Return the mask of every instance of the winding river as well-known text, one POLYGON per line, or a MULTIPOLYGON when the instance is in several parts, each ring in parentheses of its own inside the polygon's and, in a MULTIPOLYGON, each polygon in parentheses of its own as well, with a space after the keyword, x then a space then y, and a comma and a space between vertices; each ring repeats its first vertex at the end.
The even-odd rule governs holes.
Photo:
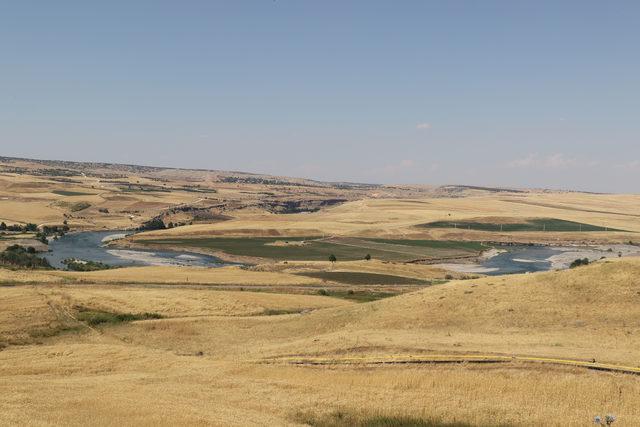
MULTIPOLYGON (((119 249, 106 246, 108 241, 126 236, 128 232, 117 231, 71 233, 49 243, 49 251, 45 256, 54 268, 64 269, 63 260, 71 258, 94 261, 116 266, 186 266, 217 267, 232 265, 213 256, 184 251, 168 251, 132 249, 119 249)), ((570 263, 577 258, 586 258, 593 260, 623 256, 640 256, 640 247, 629 245, 610 245, 573 247, 529 246, 504 246, 490 251, 474 264, 439 264, 440 267, 453 271, 494 275, 534 272, 568 268, 570 263)))
POLYGON ((230 265, 213 256, 199 254, 188 252, 145 250, 135 250, 111 248, 105 245, 108 241, 123 237, 129 233, 118 231, 106 231, 102 232, 86 232, 70 233, 56 240, 51 240, 49 246, 49 252, 43 256, 56 268, 65 268, 63 260, 70 258, 99 262, 115 266, 187 266, 218 267, 230 265))

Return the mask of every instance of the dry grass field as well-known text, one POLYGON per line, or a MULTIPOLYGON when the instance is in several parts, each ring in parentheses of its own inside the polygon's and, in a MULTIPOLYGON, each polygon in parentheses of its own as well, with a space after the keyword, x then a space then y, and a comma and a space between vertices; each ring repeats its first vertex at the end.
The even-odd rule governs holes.
POLYGON ((454 198, 424 198, 419 200, 387 199, 368 199, 356 201, 312 213, 275 216, 261 213, 215 224, 202 224, 151 232, 138 238, 156 238, 160 236, 285 236, 313 236, 330 235, 452 240, 561 241, 615 240, 624 241, 634 237, 633 233, 640 232, 640 213, 640 195, 596 195, 572 193, 534 193, 506 195, 500 193, 454 198), (458 229, 428 229, 416 226, 435 221, 447 221, 482 220, 492 222, 509 222, 527 218, 553 218, 624 230, 632 233, 614 232, 605 233, 593 232, 524 232, 510 233, 488 232, 458 229))
MULTIPOLYGON (((567 271, 488 277, 449 272, 431 265, 409 262, 412 258, 476 257, 488 241, 553 244, 639 242, 640 196, 538 191, 513 191, 464 187, 354 186, 288 178, 214 171, 194 171, 130 166, 0 159, 0 221, 8 224, 69 225, 72 231, 132 229, 155 217, 173 227, 136 234, 117 245, 134 247, 166 241, 170 248, 200 246, 198 250, 248 261, 253 265, 210 268, 167 266, 130 267, 86 272, 0 268, 0 425, 304 425, 321 426, 588 425, 596 415, 615 414, 619 426, 640 425, 640 376, 531 359, 552 358, 595 366, 607 364, 640 367, 640 258, 603 260, 567 271), (567 220, 594 231, 530 229, 546 222, 557 224, 567 220), (480 224, 479 229, 429 226, 433 222, 480 224), (335 250, 339 262, 329 262, 323 250, 335 250), (425 363, 445 358, 465 363, 425 363), (473 358, 493 359, 495 363, 471 363, 473 358), (516 224, 527 231, 507 231, 516 224), (362 259, 370 251, 374 259, 362 259)), ((18 243, 41 250, 30 233, 1 233, 0 249, 18 243)))
POLYGON ((322 296, 197 289, 178 284, 171 287, 57 283, 0 287, 3 304, 0 335, 5 347, 0 353, 0 415, 4 424, 127 425, 135 424, 246 425, 328 425, 355 424, 377 416, 483 425, 586 425, 597 414, 614 413, 620 426, 640 423, 640 380, 637 376, 533 363, 438 365, 371 365, 365 360, 394 355, 469 354, 536 355, 638 366, 640 342, 637 336, 640 259, 598 263, 569 271, 449 282, 384 300, 362 304, 322 296), (77 320, 80 308, 115 313, 156 312, 161 319, 94 325, 77 320), (333 359, 339 364, 326 366, 292 365, 285 360, 318 357, 333 359), (340 360, 355 356, 365 358, 362 363, 341 366, 340 360))

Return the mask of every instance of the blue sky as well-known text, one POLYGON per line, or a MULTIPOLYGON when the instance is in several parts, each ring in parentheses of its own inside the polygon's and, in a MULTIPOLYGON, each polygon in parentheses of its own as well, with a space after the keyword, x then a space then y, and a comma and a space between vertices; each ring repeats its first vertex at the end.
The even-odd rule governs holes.
POLYGON ((640 179, 640 2, 634 1, 293 1, 63 1, 26 1, 0 3, 0 155, 234 170, 364 182, 491 185, 577 189, 595 191, 638 192, 640 179))

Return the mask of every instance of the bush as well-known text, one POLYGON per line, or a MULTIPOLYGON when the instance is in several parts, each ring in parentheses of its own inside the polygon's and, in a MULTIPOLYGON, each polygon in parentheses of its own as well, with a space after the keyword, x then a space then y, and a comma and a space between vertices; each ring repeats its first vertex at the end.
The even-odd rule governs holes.
POLYGON ((333 263, 337 261, 337 259, 335 255, 333 254, 332 253, 329 257, 329 261, 333 263))
POLYGON ((577 259, 572 262, 569 267, 572 268, 580 267, 581 266, 587 265, 589 264, 589 260, 588 258, 584 258, 582 259, 577 259))
POLYGON ((364 258, 364 259, 368 261, 371 260, 371 256, 370 254, 366 254, 364 258))
POLYGON ((112 268, 112 266, 100 262, 80 260, 78 259, 65 259, 62 263, 66 265, 68 270, 73 271, 94 271, 110 269, 112 268))
POLYGON ((142 224, 138 229, 140 231, 144 231, 159 230, 166 229, 166 227, 162 219, 158 217, 156 217, 142 224))

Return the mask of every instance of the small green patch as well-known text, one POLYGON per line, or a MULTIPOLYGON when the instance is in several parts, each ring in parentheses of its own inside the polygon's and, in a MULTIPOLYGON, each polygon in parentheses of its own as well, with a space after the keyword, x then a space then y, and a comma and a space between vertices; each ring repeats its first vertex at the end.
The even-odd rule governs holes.
POLYGON ((592 232, 615 231, 625 231, 616 229, 589 224, 552 218, 536 218, 517 223, 509 223, 473 221, 438 221, 419 225, 425 228, 442 228, 465 229, 476 231, 503 232, 592 232))
POLYGON ((80 192, 74 191, 58 190, 54 190, 50 192, 57 195, 66 196, 88 196, 95 195, 94 193, 80 192))
POLYGON ((103 324, 116 324, 140 320, 159 319, 165 317, 160 314, 151 312, 139 313, 115 313, 97 310, 94 310, 83 307, 78 307, 77 320, 84 322, 91 326, 95 326, 103 324))
POLYGON ((331 290, 321 289, 318 291, 318 295, 345 299, 357 302, 363 303, 370 302, 394 296, 399 295, 398 293, 388 292, 377 292, 365 290, 360 291, 350 290, 345 291, 339 290, 331 290))
POLYGON ((76 212, 84 210, 92 206, 91 205, 91 204, 87 202, 81 201, 83 202, 79 202, 72 204, 69 208, 69 210, 72 212, 76 212))

